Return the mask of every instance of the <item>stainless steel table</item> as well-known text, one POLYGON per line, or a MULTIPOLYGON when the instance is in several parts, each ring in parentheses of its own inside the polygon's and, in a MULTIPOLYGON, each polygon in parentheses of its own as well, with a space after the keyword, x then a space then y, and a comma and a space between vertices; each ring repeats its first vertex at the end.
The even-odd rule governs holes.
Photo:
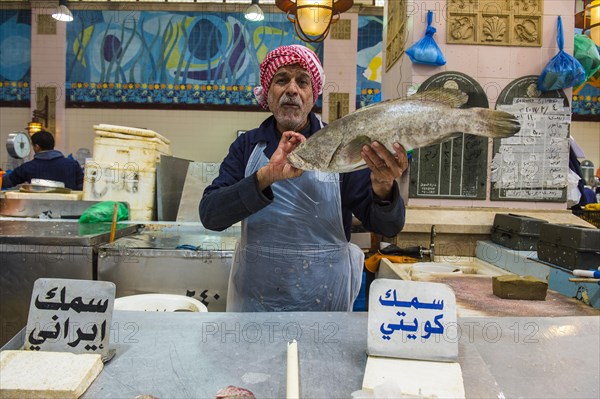
POLYGON ((64 200, 30 199, 0 198, 0 215, 5 217, 34 218, 40 218, 40 215, 46 215, 52 219, 73 219, 77 220, 90 206, 100 203, 100 201, 64 200))
MULTIPOLYGON (((35 220, 7 220, 0 217, 0 346, 26 325, 30 299, 34 282, 39 278, 48 278, 95 279, 97 274, 97 246, 109 241, 111 223, 81 224, 72 221, 52 220, 43 221, 35 220)), ((138 226, 131 224, 117 224, 116 238, 138 231, 138 226)))
MULTIPOLYGON (((303 398, 349 398, 352 391, 360 390, 366 362, 367 313, 159 313, 115 311, 111 333, 112 346, 117 353, 86 392, 83 398, 132 398, 142 394, 150 394, 160 398, 212 398, 219 389, 231 385, 248 388, 259 398, 285 398, 286 342, 294 338, 299 341, 299 350, 301 394, 303 398)), ((600 318, 593 316, 550 318, 502 317, 472 317, 459 319, 459 359, 462 369, 467 398, 597 398, 600 394, 598 380, 600 373, 600 318)), ((15 349, 16 339, 2 349, 15 349)))
MULTIPOLYGON (((76 221, 52 220, 37 221, 37 220, 4 220, 0 218, 0 244, 35 245, 85 246, 93 246, 109 242, 111 223, 80 224, 76 221)), ((115 238, 119 238, 134 233, 140 229, 139 225, 128 223, 118 223, 116 227, 115 238)))
POLYGON ((98 264, 98 280, 111 281, 117 285, 117 297, 146 293, 155 293, 174 294, 191 296, 203 302, 210 311, 225 311, 229 276, 236 244, 240 236, 240 228, 233 227, 221 232, 208 231, 200 224, 183 224, 174 226, 164 225, 150 225, 141 233, 124 237, 111 243, 100 246, 98 264))

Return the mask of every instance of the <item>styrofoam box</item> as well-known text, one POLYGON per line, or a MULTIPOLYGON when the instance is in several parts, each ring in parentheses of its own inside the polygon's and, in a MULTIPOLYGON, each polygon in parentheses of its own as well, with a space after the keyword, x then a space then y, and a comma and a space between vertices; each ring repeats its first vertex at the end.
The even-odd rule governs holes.
POLYGON ((160 162, 160 155, 171 155, 170 146, 164 143, 144 139, 136 140, 127 140, 115 138, 103 137, 95 137, 93 149, 93 159, 97 162, 113 164, 118 164, 123 167, 133 164, 139 169, 144 169, 155 168, 157 162, 160 162))
POLYGON ((126 165, 102 163, 95 160, 86 161, 83 191, 83 200, 98 201, 122 201, 129 202, 130 220, 148 221, 152 220, 154 214, 156 185, 156 172, 155 168, 139 169, 133 164, 126 165))
POLYGON ((154 213, 155 215, 154 209, 142 209, 130 208, 129 211, 130 220, 133 221, 151 221, 155 220, 154 217, 154 213))

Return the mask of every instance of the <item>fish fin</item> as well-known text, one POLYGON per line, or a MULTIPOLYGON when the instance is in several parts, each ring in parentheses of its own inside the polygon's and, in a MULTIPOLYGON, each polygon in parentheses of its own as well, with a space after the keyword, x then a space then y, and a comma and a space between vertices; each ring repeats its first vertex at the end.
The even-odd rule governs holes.
POLYGON ((362 135, 356 137, 345 145, 340 145, 332 157, 330 162, 342 165, 351 165, 360 163, 362 160, 361 152, 364 145, 370 145, 373 140, 366 135, 362 135))
POLYGON ((410 100, 416 100, 436 102, 446 105, 453 108, 458 108, 468 102, 468 95, 460 90, 447 88, 436 88, 414 94, 407 98, 410 100))
POLYGON ((520 131, 520 124, 516 117, 508 112, 493 110, 485 108, 471 108, 475 113, 477 119, 483 122, 474 124, 474 126, 479 126, 480 129, 467 133, 493 138, 504 138, 512 136, 520 131))

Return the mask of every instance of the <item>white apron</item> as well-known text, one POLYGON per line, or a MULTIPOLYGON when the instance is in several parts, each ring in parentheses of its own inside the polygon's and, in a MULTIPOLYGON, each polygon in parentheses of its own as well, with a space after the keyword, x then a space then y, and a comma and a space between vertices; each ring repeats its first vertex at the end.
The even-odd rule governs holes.
MULTIPOLYGON (((339 174, 305 171, 300 177, 276 182, 271 186, 275 198, 271 204, 242 221, 241 241, 237 247, 230 275, 226 311, 350 311, 360 289, 364 258, 363 252, 355 245, 347 242, 342 223, 339 174)), ((245 176, 249 176, 270 161, 263 153, 267 143, 261 142, 256 145, 246 167, 245 176)))

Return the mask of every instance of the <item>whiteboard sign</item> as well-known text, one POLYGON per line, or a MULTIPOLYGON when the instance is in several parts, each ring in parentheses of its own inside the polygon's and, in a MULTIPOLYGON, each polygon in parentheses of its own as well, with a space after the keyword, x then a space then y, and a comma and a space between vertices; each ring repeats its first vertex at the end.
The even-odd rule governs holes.
POLYGON ((566 200, 567 177, 569 172, 569 152, 570 108, 565 106, 563 98, 514 98, 512 104, 499 105, 496 109, 512 113, 521 123, 521 129, 515 136, 495 141, 495 152, 493 157, 491 178, 492 186, 491 200, 524 200, 560 202, 566 200))

